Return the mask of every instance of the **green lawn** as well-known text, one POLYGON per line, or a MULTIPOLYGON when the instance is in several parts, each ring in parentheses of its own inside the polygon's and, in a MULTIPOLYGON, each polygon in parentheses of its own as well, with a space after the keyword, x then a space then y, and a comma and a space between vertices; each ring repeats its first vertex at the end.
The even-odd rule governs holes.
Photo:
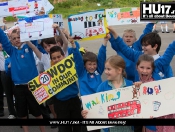
MULTIPOLYGON (((89 10, 106 9, 114 8, 129 7, 139 7, 140 5, 140 0, 68 0, 65 2, 61 3, 53 4, 53 0, 49 0, 54 6, 54 10, 50 13, 53 14, 62 14, 64 18, 66 18, 70 15, 72 14, 76 14, 82 12, 91 11, 89 10), (97 3, 100 3, 101 5, 102 6, 97 6, 97 3)), ((6 20, 9 21, 14 21, 13 17, 7 17, 6 20)), ((152 2, 159 1, 157 0, 146 0, 148 3, 148 1, 152 2)), ((171 1, 173 0, 158 0, 160 1, 171 1)))

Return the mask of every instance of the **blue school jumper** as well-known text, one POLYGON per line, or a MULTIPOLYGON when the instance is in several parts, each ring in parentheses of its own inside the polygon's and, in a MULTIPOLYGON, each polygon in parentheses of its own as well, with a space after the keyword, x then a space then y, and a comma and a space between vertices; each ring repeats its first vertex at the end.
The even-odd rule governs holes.
POLYGON ((101 76, 104 70, 104 67, 106 59, 106 46, 102 45, 99 50, 97 58, 97 68, 95 72, 91 74, 91 73, 88 72, 84 66, 84 62, 81 54, 77 48, 75 48, 72 50, 73 52, 75 64, 76 69, 78 76, 79 87, 80 91, 80 95, 82 96, 91 94, 96 93, 97 88, 102 82, 101 76))
POLYGON ((37 69, 35 64, 35 60, 33 54, 33 50, 26 44, 22 44, 21 49, 19 50, 13 46, 5 34, 2 30, 1 28, 0 31, 0 43, 1 43, 3 48, 11 58, 11 71, 12 79, 15 85, 16 84, 27 84, 27 83, 38 75, 37 69))
MULTIPOLYGON (((158 59, 154 61, 155 67, 154 72, 156 75, 157 73, 159 77, 160 76, 161 79, 167 78, 165 73, 166 73, 168 68, 169 68, 171 60, 172 60, 175 52, 175 41, 173 41, 173 43, 169 45, 169 46, 166 50, 163 56, 159 57, 158 59), (164 76, 161 75, 164 74, 164 76)), ((139 56, 143 54, 143 52, 139 51, 134 51, 130 48, 124 43, 122 38, 120 37, 119 37, 115 40, 116 42, 114 48, 117 48, 122 53, 130 60, 136 63, 138 60, 139 56)), ((135 81, 139 81, 139 76, 137 71, 135 74, 135 81)))
MULTIPOLYGON (((107 80, 103 82, 98 86, 96 93, 97 92, 102 92, 110 90, 112 90, 112 87, 108 84, 108 80, 107 80)), ((125 84, 126 82, 126 87, 134 85, 133 84, 133 82, 124 78, 125 84)))
MULTIPOLYGON (((111 44, 111 46, 117 53, 117 54, 123 58, 125 62, 126 66, 125 70, 127 74, 127 79, 130 80, 134 81, 135 79, 135 71, 136 73, 135 63, 127 58, 124 54, 122 54, 118 48, 115 48, 116 43, 114 38, 112 34, 111 35, 110 33, 111 37, 109 40, 111 44)), ((140 37, 139 40, 136 41, 130 48, 137 51, 142 51, 141 40, 145 35, 151 32, 152 32, 153 25, 155 24, 152 23, 148 23, 150 24, 147 24, 145 29, 144 29, 143 33, 140 37)))

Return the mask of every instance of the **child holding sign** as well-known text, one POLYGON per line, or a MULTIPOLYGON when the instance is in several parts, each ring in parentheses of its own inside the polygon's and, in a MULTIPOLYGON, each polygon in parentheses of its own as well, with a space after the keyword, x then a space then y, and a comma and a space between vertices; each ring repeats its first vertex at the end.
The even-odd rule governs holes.
MULTIPOLYGON (((15 85, 14 93, 16 102, 16 109, 18 117, 23 119, 27 119, 28 111, 28 107, 29 107, 32 114, 38 119, 42 119, 42 115, 41 114, 39 105, 32 94, 30 90, 29 92, 28 86, 28 82, 37 76, 38 74, 33 54, 33 51, 27 44, 31 43, 29 42, 25 43, 21 43, 20 41, 20 37, 19 30, 17 29, 13 30, 10 36, 10 38, 11 42, 8 39, 4 32, 0 29, 0 42, 2 45, 4 50, 10 55, 11 59, 11 73, 12 79, 15 85), (14 46, 12 46, 13 43, 14 46), (29 68, 30 70, 30 71, 28 70, 29 68)), ((28 126, 23 126, 23 130, 26 132, 28 132, 28 126)), ((45 132, 45 128, 44 126, 40 126, 40 130, 43 132, 45 132)))
MULTIPOLYGON (((98 86, 97 91, 98 92, 106 91, 119 88, 123 88, 129 86, 130 86, 134 83, 133 82, 126 79, 125 66, 125 64, 124 59, 117 55, 115 55, 108 58, 105 63, 105 71, 104 71, 107 77, 107 80, 102 83, 98 86)), ((120 131, 127 132, 132 132, 131 127, 129 126, 118 126, 110 128, 110 132, 116 132, 120 131)), ((82 115, 85 119, 86 117, 88 112, 87 110, 83 110, 82 113, 82 115)))
MULTIPOLYGON (((137 69, 139 76, 141 82, 143 83, 150 82, 156 80, 160 80, 159 76, 157 76, 154 65, 154 61, 153 57, 149 55, 144 54, 140 56, 137 63, 137 69)), ((157 132, 171 132, 175 131, 175 127, 173 126, 156 126, 156 128, 153 126, 146 126, 146 132, 152 132, 156 131, 157 132)), ((175 118, 175 114, 171 114, 169 115, 164 116, 157 118, 160 119, 164 119, 169 118, 173 119, 175 118)))
POLYGON ((74 60, 76 69, 78 75, 78 79, 80 91, 80 95, 82 96, 91 94, 96 93, 97 88, 101 83, 102 81, 101 76, 104 70, 104 64, 106 60, 106 49, 107 43, 109 39, 109 33, 104 39, 104 43, 100 48, 98 54, 98 56, 95 54, 91 52, 87 52, 82 56, 79 50, 77 49, 75 44, 73 40, 71 40, 71 42, 73 49, 74 60))
MULTIPOLYGON (((76 82, 75 82, 68 86, 60 92, 55 95, 54 104, 54 109, 57 115, 57 118, 60 119, 80 119, 82 118, 81 113, 81 102, 78 96, 79 91, 76 82)), ((62 49, 58 46, 55 46, 50 49, 50 57, 54 65, 58 63, 65 58, 65 55, 62 49)), ((59 124, 58 129, 59 127, 59 132, 81 132, 81 126, 75 126, 77 125, 69 126, 60 126, 59 124)))

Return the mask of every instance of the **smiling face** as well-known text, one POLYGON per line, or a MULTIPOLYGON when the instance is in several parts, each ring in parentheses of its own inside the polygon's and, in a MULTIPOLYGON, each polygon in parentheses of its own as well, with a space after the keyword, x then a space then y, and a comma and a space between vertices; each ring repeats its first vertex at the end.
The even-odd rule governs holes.
POLYGON ((62 52, 55 52, 51 54, 51 59, 54 65, 58 63, 59 62, 64 59, 64 56, 60 53, 62 52))
POLYGON ((125 32, 123 35, 123 40, 128 46, 132 46, 135 41, 136 41, 136 37, 134 32, 125 32))
POLYGON ((97 68, 97 62, 89 61, 88 60, 85 64, 85 66, 86 70, 90 73, 94 73, 97 68))
POLYGON ((121 77, 122 73, 122 68, 117 68, 117 69, 111 66, 109 62, 106 62, 105 65, 105 71, 104 71, 106 75, 107 79, 108 80, 112 81, 116 80, 116 78, 120 75, 121 77))
POLYGON ((141 61, 139 65, 137 66, 137 70, 139 74, 140 80, 143 82, 147 82, 152 76, 153 69, 152 64, 152 62, 148 61, 141 61))
POLYGON ((153 47, 152 48, 151 44, 142 44, 142 47, 144 54, 152 55, 156 55, 157 54, 156 50, 157 48, 157 44, 153 47))

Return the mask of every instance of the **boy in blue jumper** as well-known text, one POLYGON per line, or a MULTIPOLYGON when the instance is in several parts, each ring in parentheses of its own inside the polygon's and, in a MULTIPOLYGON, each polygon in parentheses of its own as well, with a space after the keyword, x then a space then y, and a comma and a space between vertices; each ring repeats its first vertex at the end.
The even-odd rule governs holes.
MULTIPOLYGON (((74 83, 68 86, 60 92, 55 95, 54 104, 54 109, 56 113, 57 117, 57 119, 80 119, 82 118, 81 113, 81 102, 78 96, 79 91, 76 82, 74 82, 74 83)), ((65 55, 62 49, 58 46, 55 46, 50 49, 50 56, 54 66, 56 64, 65 58, 65 55)), ((81 132, 81 126, 78 126, 74 125, 72 126, 58 126, 59 130, 59 132, 81 132)))
MULTIPOLYGON (((149 23, 148 25, 147 23, 145 30, 144 28, 143 33, 137 41, 136 36, 136 34, 134 30, 130 29, 125 30, 123 34, 123 40, 127 46, 134 50, 138 51, 142 51, 142 48, 140 42, 141 44, 141 38, 142 40, 143 36, 151 32, 152 32, 153 25, 154 25, 153 23, 149 23)), ((111 35, 110 33, 111 37, 109 40, 111 44, 111 46, 117 53, 117 55, 119 55, 124 59, 126 63, 126 67, 125 69, 127 73, 127 79, 134 81, 135 77, 135 73, 136 71, 135 67, 135 63, 127 58, 124 54, 122 54, 118 48, 115 48, 115 40, 112 34, 111 35)))
POLYGON ((104 39, 104 43, 100 48, 98 54, 98 56, 95 54, 91 52, 87 52, 82 56, 79 50, 77 49, 75 44, 74 41, 71 41, 71 43, 73 48, 72 52, 73 51, 75 65, 78 76, 78 80, 80 92, 81 97, 82 96, 91 94, 96 93, 97 88, 102 82, 101 75, 103 74, 104 68, 104 64, 106 60, 106 49, 107 43, 109 39, 109 33, 104 39))
MULTIPOLYGON (((11 73, 12 79, 15 85, 14 93, 16 102, 15 101, 16 107, 16 109, 18 117, 23 119, 27 119, 28 111, 28 107, 33 115, 38 119, 42 119, 42 116, 40 110, 39 105, 32 94, 30 90, 29 92, 28 86, 28 82, 37 76, 38 74, 33 54, 33 50, 27 44, 29 44, 31 42, 26 42, 28 43, 26 44, 20 42, 20 37, 19 30, 17 29, 13 30, 10 36, 10 40, 7 37, 4 32, 0 29, 0 42, 2 45, 4 50, 10 55, 11 59, 11 73), (14 46, 12 46, 13 43, 14 46), (30 72, 29 70, 30 68, 30 72)), ((23 130, 26 132, 28 132, 28 126, 23 126, 23 130)), ((44 126, 40 126, 40 130, 43 132, 45 132, 45 128, 44 126)))
MULTIPOLYGON (((160 57, 158 54, 158 53, 160 49, 161 44, 161 40, 160 36, 156 33, 152 33, 154 32, 148 34, 143 37, 141 42, 142 44, 143 52, 141 51, 134 51, 130 48, 123 42, 122 38, 120 38, 116 32, 110 27, 109 28, 109 29, 115 39, 115 43, 113 43, 114 48, 120 50, 125 56, 126 57, 130 60, 136 63, 140 55, 145 54, 152 55, 155 61, 156 70, 155 68, 156 73, 159 77, 163 79, 166 78, 171 77, 173 76, 171 71, 170 68, 170 63, 173 57, 174 53, 174 43, 170 44, 163 56, 160 57)), ((138 81, 139 79, 138 73, 136 71, 135 77, 135 81, 138 81)))

